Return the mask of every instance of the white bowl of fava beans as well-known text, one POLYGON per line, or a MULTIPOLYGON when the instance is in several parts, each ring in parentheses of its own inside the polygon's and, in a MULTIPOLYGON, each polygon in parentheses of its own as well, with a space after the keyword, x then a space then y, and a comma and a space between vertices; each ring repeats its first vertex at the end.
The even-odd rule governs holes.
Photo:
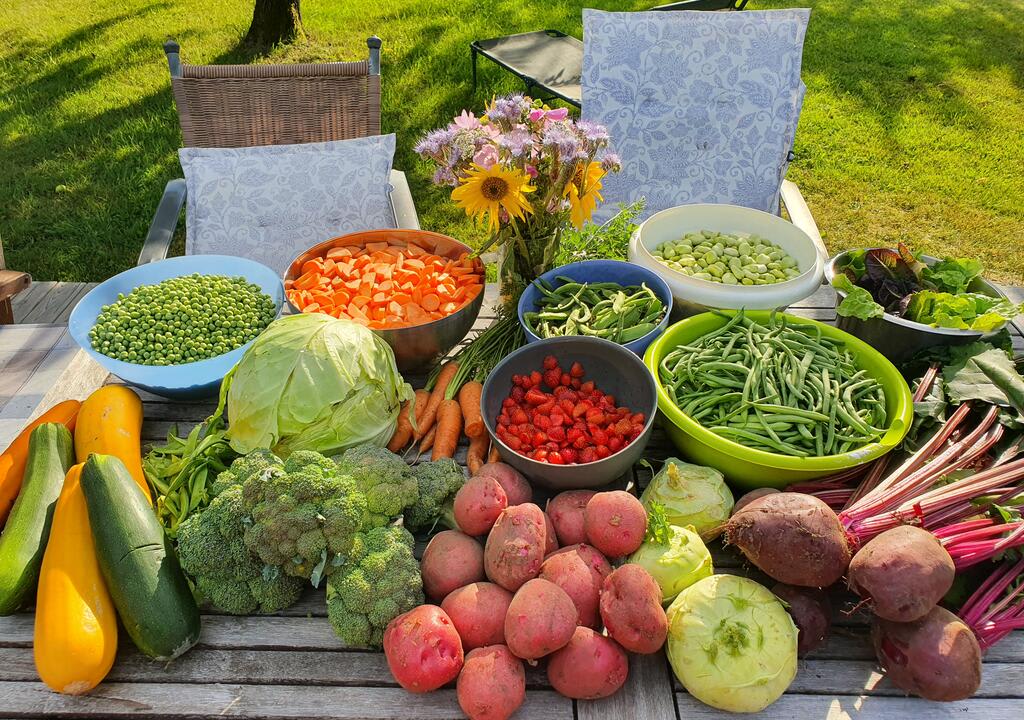
POLYGON ((798 227, 780 217, 746 207, 721 204, 694 204, 674 207, 657 212, 640 224, 631 238, 628 255, 630 261, 653 271, 663 278, 673 293, 676 314, 687 316, 713 309, 783 309, 807 297, 821 286, 824 262, 811 238, 798 227), (709 238, 710 247, 691 254, 704 257, 709 250, 720 255, 723 262, 713 271, 720 274, 716 280, 706 280, 674 269, 654 255, 668 242, 675 243, 688 236, 694 237, 705 232, 730 236, 735 239, 732 244, 709 238), (744 283, 731 275, 728 264, 735 257, 748 266, 771 273, 773 269, 781 269, 781 277, 765 284, 744 283), (741 257, 736 247, 765 241, 772 246, 772 257, 741 257), (721 280, 721 274, 730 274, 728 283, 721 280))

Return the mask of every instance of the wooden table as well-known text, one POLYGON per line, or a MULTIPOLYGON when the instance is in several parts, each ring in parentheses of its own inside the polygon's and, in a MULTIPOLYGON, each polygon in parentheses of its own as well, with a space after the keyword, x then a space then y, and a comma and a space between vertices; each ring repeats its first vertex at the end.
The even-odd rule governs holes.
MULTIPOLYGON (((396 686, 380 653, 344 649, 327 624, 323 591, 310 590, 296 606, 270 617, 237 617, 206 613, 199 645, 171 664, 156 663, 140 655, 123 634, 118 659, 106 681, 87 697, 69 697, 51 693, 36 677, 31 652, 33 616, 28 612, 0 619, 0 717, 79 717, 213 718, 223 716, 258 718, 383 718, 429 720, 462 717, 451 688, 424 695, 411 695, 396 686)), ((755 717, 774 720, 805 720, 853 718, 864 720, 925 720, 972 717, 999 720, 1020 718, 1024 707, 1024 631, 1011 635, 986 656, 982 688, 975 698, 961 703, 937 704, 906 697, 879 676, 863 613, 847 614, 852 605, 848 596, 836 595, 834 633, 825 646, 801 661, 797 678, 783 698, 755 717)), ((663 654, 632 657, 629 680, 621 692, 607 700, 573 702, 552 692, 541 668, 529 668, 527 702, 515 717, 534 720, 685 720, 728 716, 694 700, 675 681, 663 654)), ((141 392, 145 408, 144 441, 161 441, 174 423, 185 430, 205 418, 214 407, 208 403, 175 403, 141 392)), ((81 354, 47 392, 42 405, 67 397, 82 397, 103 382, 115 382, 81 354)), ((834 295, 825 287, 791 311, 823 321, 834 321, 834 295)), ((715 543, 712 549, 718 572, 750 574, 738 556, 715 543)), ((657 429, 646 454, 654 462, 676 454, 664 435, 657 429)), ((649 479, 649 472, 639 469, 632 479, 642 487, 649 479)), ((13 336, 5 328, 0 331, 0 354, 13 336)), ((1015 346, 1024 349, 1024 338, 1015 332, 1015 346)), ((484 310, 479 325, 489 322, 491 312, 484 310)))

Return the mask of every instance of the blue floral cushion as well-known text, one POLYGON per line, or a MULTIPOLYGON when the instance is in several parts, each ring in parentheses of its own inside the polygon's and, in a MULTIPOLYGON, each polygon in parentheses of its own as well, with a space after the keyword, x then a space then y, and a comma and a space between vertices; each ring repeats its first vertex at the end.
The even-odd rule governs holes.
POLYGON ((605 177, 603 219, 614 213, 616 203, 647 198, 646 215, 674 205, 694 203, 731 203, 775 213, 805 90, 799 74, 809 9, 707 13, 690 11, 623 13, 584 10, 584 55, 582 85, 582 117, 607 125, 623 172, 605 177))
POLYGON ((296 255, 322 240, 360 230, 396 227, 389 196, 389 179, 395 147, 394 134, 347 140, 305 144, 235 148, 185 148, 178 150, 187 185, 186 230, 186 254, 228 254, 253 259, 283 273, 296 255))

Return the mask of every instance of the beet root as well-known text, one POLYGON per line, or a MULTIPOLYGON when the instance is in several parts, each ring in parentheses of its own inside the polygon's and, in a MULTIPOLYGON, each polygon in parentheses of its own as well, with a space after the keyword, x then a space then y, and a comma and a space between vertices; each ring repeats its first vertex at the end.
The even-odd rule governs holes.
POLYGON ((773 488, 760 488, 748 492, 741 496, 735 503, 731 512, 730 516, 735 515, 754 501, 764 496, 781 492, 777 489, 773 488))
POLYGON ((912 623, 900 623, 876 618, 872 627, 872 639, 877 656, 889 679, 898 687, 925 699, 935 701, 954 701, 969 698, 978 690, 981 682, 981 650, 973 632, 959 618, 943 608, 935 606, 922 618, 912 623))
POLYGON ((813 496, 791 492, 779 492, 765 495, 751 502, 729 520, 725 527, 726 542, 738 547, 749 561, 775 580, 783 583, 805 587, 828 587, 840 579, 848 567, 851 557, 844 530, 836 514, 821 500, 813 496))
POLYGON ((797 650, 801 657, 813 651, 825 641, 831 629, 831 604, 826 594, 822 590, 779 583, 772 587, 772 592, 787 605, 787 609, 799 631, 797 650))
POLYGON ((952 587, 955 571, 954 562, 939 540, 931 532, 915 526, 899 526, 878 535, 862 547, 854 556, 849 566, 848 581, 850 589, 868 601, 874 613, 881 618, 896 622, 912 622, 925 616, 952 587))

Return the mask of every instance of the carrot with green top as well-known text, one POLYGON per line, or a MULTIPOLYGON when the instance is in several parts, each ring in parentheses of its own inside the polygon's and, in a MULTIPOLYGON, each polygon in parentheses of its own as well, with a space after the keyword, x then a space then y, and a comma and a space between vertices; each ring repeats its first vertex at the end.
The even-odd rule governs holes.
POLYGON ((482 392, 482 384, 477 381, 468 381, 459 389, 458 398, 464 421, 465 435, 472 439, 486 435, 482 414, 481 402, 482 392))
POLYGON ((437 415, 439 407, 444 399, 448 386, 458 369, 458 363, 449 360, 441 369, 437 377, 425 410, 423 418, 417 424, 414 437, 418 441, 425 437, 428 432, 433 428, 437 415))
POLYGON ((436 433, 432 450, 431 460, 435 461, 440 459, 453 457, 462 432, 462 413, 459 403, 449 398, 441 403, 437 412, 436 433))

